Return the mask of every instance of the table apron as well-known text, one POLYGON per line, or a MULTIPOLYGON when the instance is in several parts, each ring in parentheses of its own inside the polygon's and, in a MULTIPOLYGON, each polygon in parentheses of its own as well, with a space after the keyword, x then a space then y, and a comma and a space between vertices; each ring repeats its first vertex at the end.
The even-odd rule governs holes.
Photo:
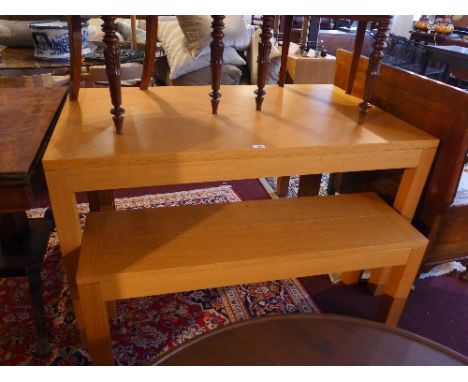
POLYGON ((103 162, 101 166, 77 167, 69 167, 62 170, 55 169, 45 170, 49 173, 62 173, 68 186, 73 192, 164 185, 182 184, 214 181, 252 179, 261 177, 312 174, 317 174, 327 172, 344 172, 370 170, 398 169, 415 168, 419 166, 423 149, 409 149, 369 152, 337 153, 333 156, 313 155, 269 157, 245 158, 234 158, 196 161, 179 163, 146 162, 134 164, 130 162, 112 166, 103 162))

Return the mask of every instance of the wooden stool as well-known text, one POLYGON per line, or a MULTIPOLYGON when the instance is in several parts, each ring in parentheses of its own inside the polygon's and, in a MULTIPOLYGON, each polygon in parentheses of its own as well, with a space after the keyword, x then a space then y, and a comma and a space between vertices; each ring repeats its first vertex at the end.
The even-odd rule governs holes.
POLYGON ((428 241, 400 215, 374 194, 353 194, 325 198, 311 197, 283 200, 265 200, 219 205, 188 206, 173 208, 148 209, 114 212, 99 212, 88 215, 83 238, 77 275, 77 281, 89 349, 94 364, 113 364, 111 339, 106 304, 115 300, 287 278, 307 276, 385 266, 392 268, 378 317, 380 321, 393 325, 397 325, 428 241))
MULTIPOLYGON (((361 55, 366 29, 367 23, 371 21, 378 23, 378 29, 373 46, 373 50, 370 55, 369 64, 366 74, 365 88, 363 98, 363 102, 359 105, 364 116, 366 111, 372 106, 369 101, 372 93, 372 87, 376 77, 379 75, 381 60, 384 54, 383 51, 387 45, 387 40, 390 27, 393 16, 377 16, 367 15, 365 16, 341 16, 354 20, 358 20, 358 26, 356 34, 353 56, 349 73, 346 90, 346 94, 351 94, 354 84, 358 67, 359 59, 361 55)), ((281 64, 279 82, 279 86, 284 86, 285 82, 291 32, 292 28, 293 16, 285 16, 284 42, 282 49, 281 64)), ((321 175, 301 175, 301 183, 308 184, 304 188, 299 184, 301 195, 317 195, 319 191, 321 175), (307 187, 312 184, 314 187, 307 187), (311 179, 304 179, 307 177, 311 179)), ((278 179, 277 194, 284 197, 287 194, 289 181, 290 177, 282 177, 278 179)))

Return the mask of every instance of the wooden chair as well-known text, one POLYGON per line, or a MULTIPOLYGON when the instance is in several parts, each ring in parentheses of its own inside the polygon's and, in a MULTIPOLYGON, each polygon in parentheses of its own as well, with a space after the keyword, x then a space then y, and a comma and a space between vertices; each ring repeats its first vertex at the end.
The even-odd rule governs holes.
MULTIPOLYGON (((351 94, 354 84, 358 67, 359 59, 361 55, 366 28, 368 22, 378 22, 378 29, 373 46, 373 50, 370 56, 369 65, 366 74, 365 88, 363 95, 363 101, 360 106, 364 118, 366 112, 371 106, 370 100, 372 93, 372 89, 375 79, 379 74, 381 60, 384 54, 383 51, 386 47, 392 16, 340 16, 343 18, 349 18, 358 21, 358 25, 355 40, 354 50, 346 86, 346 93, 351 94)), ((293 20, 293 16, 285 16, 284 39, 282 50, 279 86, 284 86, 286 75, 286 69, 292 25, 293 20)), ((304 175, 300 177, 298 196, 311 195, 315 195, 319 192, 321 180, 321 174, 316 175, 304 175)), ((281 196, 285 196, 288 191, 290 177, 279 177, 276 192, 281 196)), ((306 17, 304 24, 309 21, 306 17)), ((323 16, 326 17, 336 17, 334 16, 323 16)), ((303 27, 303 31, 308 30, 303 27)))
MULTIPOLYGON (((117 16, 101 16, 103 23, 102 27, 105 34, 103 40, 105 47, 104 51, 106 68, 109 84, 111 99, 113 107, 111 111, 117 134, 122 134, 124 109, 121 106, 122 102, 120 76, 120 57, 119 40, 116 35, 117 27, 115 23, 117 16)), ((78 99, 80 87, 81 57, 81 16, 67 16, 67 20, 69 29, 70 63, 71 86, 70 87, 70 98, 73 102, 78 99)), ((146 34, 145 55, 143 67, 143 71, 140 86, 140 90, 147 90, 149 86, 153 71, 156 49, 158 18, 157 16, 146 16, 146 34)))
MULTIPOLYGON (((213 21, 212 26, 213 30, 212 35, 213 40, 211 44, 211 58, 212 80, 212 92, 210 93, 212 105, 212 113, 217 114, 219 102, 221 95, 220 91, 221 71, 223 60, 224 45, 222 41, 224 35, 222 31, 224 28, 224 21, 225 16, 217 15, 212 15, 213 21)), ((266 79, 268 67, 270 61, 269 57, 271 49, 271 39, 273 35, 272 31, 275 25, 275 16, 269 15, 267 16, 262 16, 262 30, 260 38, 258 58, 258 75, 256 95, 256 110, 261 111, 262 104, 266 93, 264 89, 266 83, 266 79)))

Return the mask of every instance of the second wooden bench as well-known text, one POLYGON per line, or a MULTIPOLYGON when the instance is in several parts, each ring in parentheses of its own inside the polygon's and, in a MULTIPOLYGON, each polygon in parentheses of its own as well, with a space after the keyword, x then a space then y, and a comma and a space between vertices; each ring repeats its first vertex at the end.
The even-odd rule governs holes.
POLYGON ((238 203, 92 213, 88 215, 81 250, 77 279, 89 349, 94 364, 113 364, 111 337, 106 306, 107 302, 122 299, 288 278, 384 267, 393 267, 377 319, 392 325, 397 324, 421 261, 428 240, 409 224, 410 223, 375 195, 370 193, 323 197, 305 197, 296 199, 251 201, 238 203))

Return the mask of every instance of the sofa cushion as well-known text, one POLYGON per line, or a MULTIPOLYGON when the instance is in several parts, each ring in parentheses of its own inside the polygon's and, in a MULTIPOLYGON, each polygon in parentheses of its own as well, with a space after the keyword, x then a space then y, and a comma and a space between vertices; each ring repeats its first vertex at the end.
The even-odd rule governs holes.
MULTIPOLYGON (((158 38, 161 43, 167 58, 170 69, 170 79, 175 79, 185 74, 205 67, 210 66, 210 53, 202 55, 197 58, 192 57, 184 35, 177 21, 168 21, 160 24, 158 28, 158 38)), ((245 65, 245 61, 241 58, 234 48, 224 48, 224 64, 241 65, 245 65)))
MULTIPOLYGON (((195 58, 210 52, 210 48, 212 28, 211 26, 212 20, 211 16, 203 15, 198 15, 194 16, 177 16, 177 19, 188 43, 188 47, 193 57, 195 58)), ((233 47, 240 50, 248 48, 249 42, 249 38, 246 26, 242 16, 237 16, 231 15, 225 17, 224 21, 225 27, 223 30, 224 35, 223 42, 226 47, 233 47)))

